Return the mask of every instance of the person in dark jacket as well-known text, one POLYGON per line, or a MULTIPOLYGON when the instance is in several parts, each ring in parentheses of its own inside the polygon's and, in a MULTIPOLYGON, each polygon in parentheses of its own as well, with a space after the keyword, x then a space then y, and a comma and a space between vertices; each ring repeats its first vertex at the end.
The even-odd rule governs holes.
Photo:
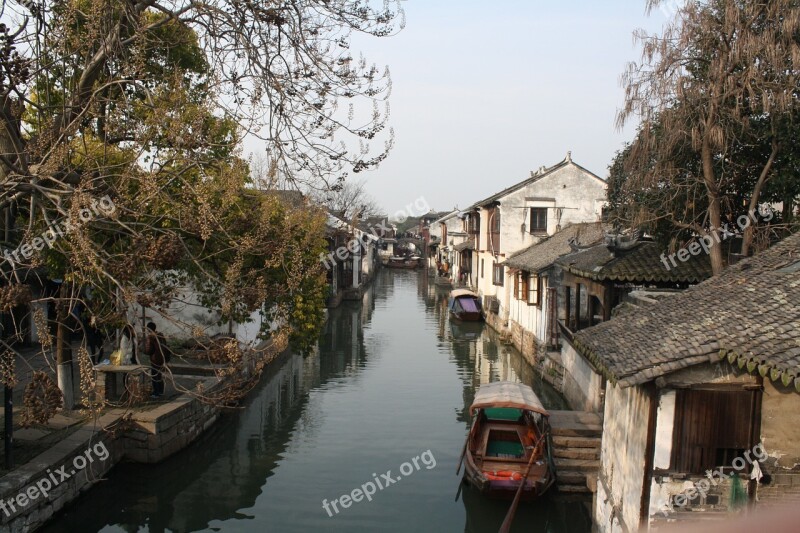
POLYGON ((165 354, 166 350, 164 337, 160 333, 156 331, 156 325, 152 322, 148 322, 144 350, 145 354, 149 357, 151 364, 151 373, 153 393, 151 397, 156 398, 162 397, 164 393, 163 370, 166 360, 165 354))

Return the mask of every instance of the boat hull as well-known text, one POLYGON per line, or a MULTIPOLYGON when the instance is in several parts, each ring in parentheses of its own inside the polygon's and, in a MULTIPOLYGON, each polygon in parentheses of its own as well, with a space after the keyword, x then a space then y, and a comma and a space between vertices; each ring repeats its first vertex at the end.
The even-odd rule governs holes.
POLYGON ((403 259, 402 260, 394 259, 390 259, 385 266, 389 268, 410 269, 416 269, 421 267, 421 261, 416 259, 407 260, 403 259))
POLYGON ((451 316, 459 320, 466 322, 479 322, 484 320, 483 314, 479 313, 471 313, 463 312, 459 313, 451 310, 451 316))
MULTIPOLYGON (((467 468, 465 474, 464 479, 470 484, 476 488, 486 497, 491 499, 510 500, 514 498, 519 488, 520 482, 511 480, 506 481, 498 480, 488 480, 478 471, 470 471, 471 469, 467 468)), ((537 499, 543 495, 549 487, 543 480, 532 481, 527 480, 520 496, 521 501, 532 501, 537 499)))
POLYGON ((462 296, 451 298, 448 306, 451 316, 458 320, 466 322, 476 322, 484 320, 483 311, 481 307, 480 300, 477 296, 462 296))
POLYGON ((528 386, 528 399, 523 403, 524 396, 518 400, 505 394, 506 389, 488 388, 499 385, 505 387, 509 385, 522 387, 518 384, 495 383, 488 385, 483 396, 480 390, 471 409, 475 418, 467 440, 465 455, 465 480, 489 498, 513 499, 522 485, 520 496, 523 500, 533 500, 543 495, 555 482, 555 465, 552 455, 548 414, 528 386))

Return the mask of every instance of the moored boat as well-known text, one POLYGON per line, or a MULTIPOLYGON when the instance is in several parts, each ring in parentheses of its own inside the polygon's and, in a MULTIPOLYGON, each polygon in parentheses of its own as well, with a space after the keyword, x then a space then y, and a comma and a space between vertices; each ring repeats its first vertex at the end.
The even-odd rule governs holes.
POLYGON ((396 268, 415 269, 420 267, 420 258, 415 256, 413 257, 399 257, 395 256, 390 258, 385 266, 392 268, 396 268))
POLYGON ((451 315, 460 320, 467 321, 480 321, 484 319, 483 313, 479 296, 473 292, 465 289, 458 289, 451 291, 448 306, 451 315))
POLYGON ((549 419, 549 415, 532 389, 526 385, 510 382, 497 382, 481 386, 470 409, 474 422, 466 441, 464 479, 488 497, 513 499, 522 483, 521 499, 532 500, 544 494, 555 482, 555 466, 552 458, 549 419))

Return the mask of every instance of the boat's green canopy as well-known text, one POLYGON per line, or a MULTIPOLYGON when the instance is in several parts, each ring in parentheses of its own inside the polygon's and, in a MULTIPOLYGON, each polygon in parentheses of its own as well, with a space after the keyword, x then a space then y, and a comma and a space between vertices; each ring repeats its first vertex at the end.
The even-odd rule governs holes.
POLYGON ((532 411, 548 416, 550 416, 535 393, 529 386, 519 383, 505 381, 486 384, 481 386, 477 392, 469 413, 474 414, 477 409, 498 408, 514 408, 532 411))

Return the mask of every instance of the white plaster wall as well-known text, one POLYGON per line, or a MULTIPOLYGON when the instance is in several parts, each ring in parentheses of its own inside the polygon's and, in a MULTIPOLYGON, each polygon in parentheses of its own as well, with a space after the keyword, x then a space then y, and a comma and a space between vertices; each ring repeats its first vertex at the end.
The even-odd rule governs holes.
POLYGON ((560 222, 557 219, 556 209, 548 209, 548 235, 554 234, 559 224, 562 229, 571 223, 592 222, 600 221, 600 210, 605 200, 606 183, 581 169, 572 163, 530 184, 499 199, 501 220, 500 253, 510 254, 528 247, 542 239, 529 233, 529 212, 525 207, 553 207, 562 208, 560 222))
POLYGON ((565 372, 564 387, 563 393, 572 408, 579 410, 585 410, 599 413, 602 409, 602 376, 596 372, 592 366, 572 345, 565 337, 562 341, 561 357, 565 372))
MULTIPOLYGON (((227 334, 229 327, 227 323, 220 325, 216 324, 220 317, 219 313, 208 309, 199 304, 197 297, 192 291, 185 289, 179 292, 179 298, 166 308, 163 313, 158 313, 149 307, 145 311, 145 323, 152 321, 156 324, 157 330, 161 332, 169 339, 187 339, 193 336, 193 328, 200 328, 204 335, 227 334)), ((247 344, 255 341, 262 323, 262 316, 257 312, 250 314, 251 322, 233 325, 233 333, 240 342, 247 344)), ((142 307, 134 303, 129 310, 128 315, 138 334, 142 327, 142 307)), ((276 329, 276 324, 269 324, 269 329, 276 329)))
POLYGON ((636 531, 638 527, 643 483, 649 407, 649 398, 641 387, 620 388, 609 385, 606 396, 600 470, 597 497, 595 503, 595 515, 599 532, 619 531, 621 527, 628 531, 636 531), (601 494, 601 485, 605 485, 601 494), (620 521, 616 526, 614 520, 620 521))
POLYGON ((654 468, 667 470, 670 466, 670 462, 672 450, 673 435, 675 412, 675 405, 677 393, 673 390, 663 392, 660 396, 659 405, 657 412, 656 437, 654 460, 654 468))
POLYGON ((506 275, 511 285, 510 289, 509 318, 515 321, 525 330, 533 333, 539 343, 545 343, 547 330, 546 321, 546 312, 548 303, 546 298, 549 281, 549 277, 545 276, 542 277, 542 293, 539 295, 542 300, 541 306, 532 305, 528 305, 527 300, 518 300, 515 296, 513 289, 514 281, 510 269, 506 269, 506 275))
MULTIPOLYGON (((477 286, 480 294, 496 296, 500 301, 500 316, 506 319, 512 317, 509 284, 509 270, 505 271, 504 288, 493 285, 492 268, 496 252, 498 263, 514 253, 541 241, 543 237, 531 235, 528 231, 529 225, 529 212, 525 207, 552 206, 562 208, 560 221, 556 219, 556 209, 548 209, 548 234, 553 235, 559 226, 563 228, 572 223, 593 222, 600 220, 602 206, 605 200, 606 183, 583 170, 573 163, 569 164, 538 180, 498 199, 501 220, 500 245, 498 250, 489 249, 490 209, 480 208, 481 229, 477 245, 480 258, 484 260, 485 269, 483 278, 478 277, 477 286), (550 200, 531 200, 531 198, 545 199, 550 200)), ((534 333, 536 326, 531 323, 534 333)))

